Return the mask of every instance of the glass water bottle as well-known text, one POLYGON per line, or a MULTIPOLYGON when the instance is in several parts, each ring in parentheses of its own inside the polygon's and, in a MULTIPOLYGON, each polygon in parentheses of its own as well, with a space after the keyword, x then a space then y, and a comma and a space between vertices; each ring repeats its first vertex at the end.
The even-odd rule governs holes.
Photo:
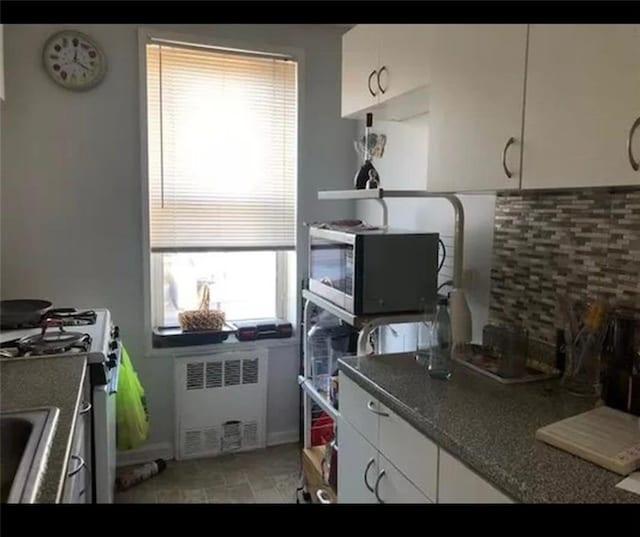
POLYGON ((449 379, 451 375, 452 349, 452 339, 451 322, 448 310, 448 298, 439 298, 435 319, 432 328, 431 343, 429 356, 428 369, 429 375, 433 378, 445 380, 449 379))

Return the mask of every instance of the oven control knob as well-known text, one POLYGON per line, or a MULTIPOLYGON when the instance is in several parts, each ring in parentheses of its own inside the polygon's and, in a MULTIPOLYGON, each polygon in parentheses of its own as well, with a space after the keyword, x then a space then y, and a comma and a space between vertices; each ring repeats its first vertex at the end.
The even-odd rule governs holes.
POLYGON ((117 364, 117 355, 114 353, 110 353, 108 356, 107 365, 110 369, 116 366, 117 364))
POLYGON ((118 346, 118 342, 116 341, 111 341, 109 344, 109 348, 112 352, 113 351, 117 350, 118 346))

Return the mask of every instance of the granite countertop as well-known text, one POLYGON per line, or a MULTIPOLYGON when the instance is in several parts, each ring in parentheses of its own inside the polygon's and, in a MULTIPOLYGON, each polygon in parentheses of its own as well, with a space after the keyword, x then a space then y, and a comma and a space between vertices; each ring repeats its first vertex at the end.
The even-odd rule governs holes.
POLYGON ((63 356, 23 358, 0 360, 0 411, 5 412, 47 406, 59 407, 60 411, 44 475, 36 499, 36 503, 56 503, 60 501, 63 489, 75 423, 82 397, 82 390, 86 368, 86 356, 76 354, 63 356))
POLYGON ((614 487, 623 477, 535 439, 535 431, 540 427, 593 408, 597 400, 577 397, 562 391, 558 380, 506 385, 485 377, 455 362, 450 381, 432 380, 423 366, 417 363, 412 353, 391 354, 339 359, 339 370, 441 447, 456 457, 515 501, 530 503, 640 503, 640 496, 614 487))

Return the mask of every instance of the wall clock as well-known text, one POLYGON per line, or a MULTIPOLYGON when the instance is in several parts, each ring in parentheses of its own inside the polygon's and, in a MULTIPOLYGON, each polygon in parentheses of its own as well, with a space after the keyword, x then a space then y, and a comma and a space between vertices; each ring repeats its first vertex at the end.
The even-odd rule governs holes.
POLYGON ((52 35, 45 44, 43 50, 43 60, 45 69, 51 78, 58 84, 70 90, 83 91, 96 86, 104 77, 107 68, 105 55, 96 42, 83 33, 71 30, 65 30, 52 35))

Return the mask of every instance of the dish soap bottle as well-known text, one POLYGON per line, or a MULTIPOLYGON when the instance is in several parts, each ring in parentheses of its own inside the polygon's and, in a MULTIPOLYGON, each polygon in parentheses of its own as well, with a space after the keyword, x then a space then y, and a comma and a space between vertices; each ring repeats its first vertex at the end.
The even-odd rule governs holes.
POLYGON ((430 349, 428 369, 429 375, 433 378, 444 380, 448 380, 451 375, 451 365, 452 337, 451 322, 448 310, 448 298, 444 297, 439 299, 435 318, 432 330, 432 344, 430 349))

